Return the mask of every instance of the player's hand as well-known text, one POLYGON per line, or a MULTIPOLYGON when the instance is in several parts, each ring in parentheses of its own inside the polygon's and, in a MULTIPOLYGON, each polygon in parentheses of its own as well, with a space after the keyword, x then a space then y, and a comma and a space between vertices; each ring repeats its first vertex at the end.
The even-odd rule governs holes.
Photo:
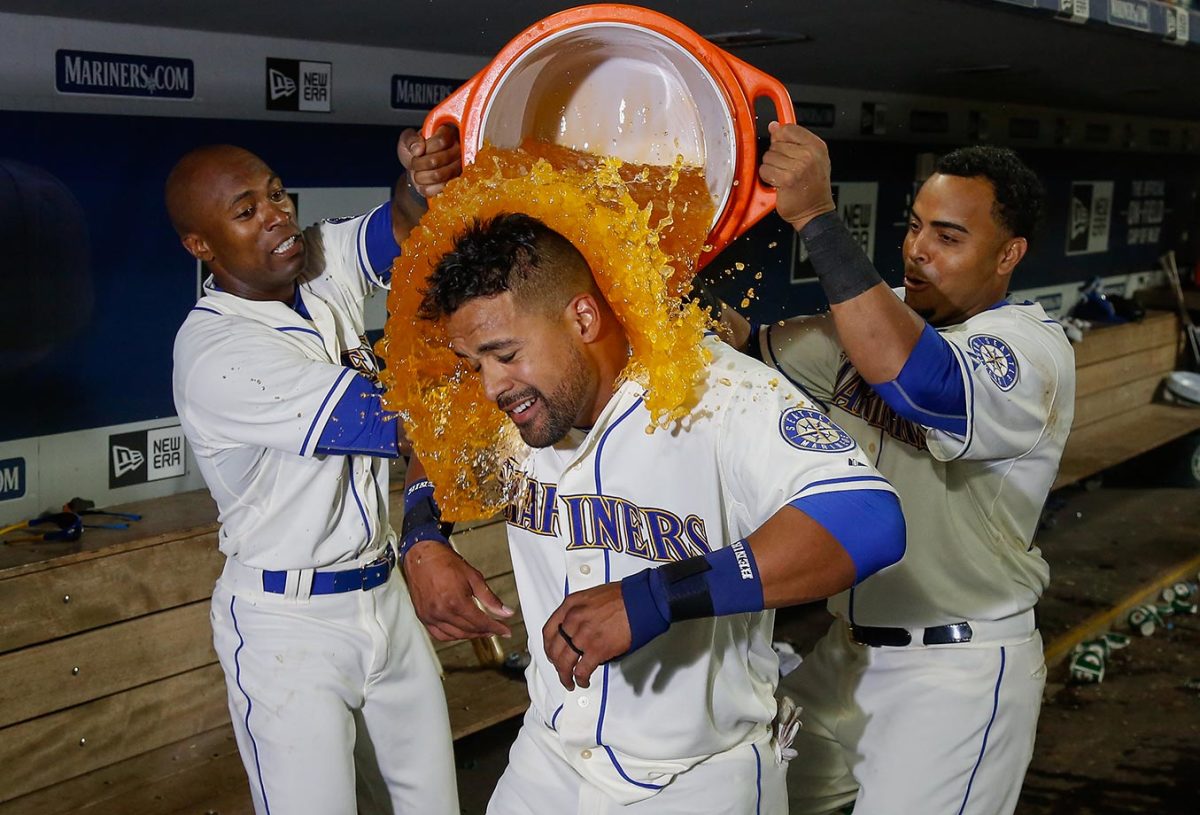
POLYGON ((403 561, 403 568, 416 613, 436 640, 445 641, 497 635, 511 637, 510 629, 494 617, 509 618, 513 613, 489 588, 482 574, 448 546, 438 541, 420 541, 409 550, 403 561))
POLYGON ((827 146, 818 136, 798 125, 782 125, 773 121, 770 125, 771 145, 763 157, 759 173, 763 182, 777 189, 776 211, 798 231, 814 218, 835 210, 830 181, 831 166, 827 146))
POLYGON ((448 181, 460 175, 462 171, 461 148, 458 131, 449 125, 442 125, 428 141, 416 129, 406 129, 400 136, 397 147, 398 156, 407 173, 411 184, 418 194, 428 198, 440 192, 448 181))
POLYGON ((589 688, 591 675, 600 665, 625 653, 631 646, 631 632, 620 583, 616 582, 570 594, 550 617, 542 631, 544 651, 557 670, 562 685, 570 692, 577 685, 582 688, 589 688))

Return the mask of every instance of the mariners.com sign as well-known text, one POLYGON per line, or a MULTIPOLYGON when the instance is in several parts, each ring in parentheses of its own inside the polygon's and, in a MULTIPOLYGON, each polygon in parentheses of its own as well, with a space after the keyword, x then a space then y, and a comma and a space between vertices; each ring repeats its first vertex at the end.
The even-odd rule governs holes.
POLYGON ((56 55, 56 87, 59 93, 99 95, 111 95, 176 99, 193 99, 195 92, 195 74, 192 60, 175 58, 67 50, 57 50, 56 55))

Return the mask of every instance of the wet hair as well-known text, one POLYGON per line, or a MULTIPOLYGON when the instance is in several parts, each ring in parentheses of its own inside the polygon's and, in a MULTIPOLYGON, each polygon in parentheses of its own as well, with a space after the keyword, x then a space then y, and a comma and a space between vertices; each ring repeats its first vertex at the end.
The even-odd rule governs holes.
POLYGON ((564 308, 578 293, 599 293, 587 262, 569 241, 539 220, 526 214, 500 214, 484 221, 477 220, 455 239, 454 249, 443 256, 428 279, 418 313, 422 319, 435 320, 449 317, 471 299, 494 296, 510 291, 524 304, 548 310, 564 308))
POLYGON ((992 213, 994 218, 1015 237, 1023 237, 1030 241, 1040 225, 1045 207, 1045 192, 1039 177, 1009 148, 977 145, 957 149, 943 156, 935 165, 935 173, 970 178, 981 177, 990 182, 994 191, 995 202, 992 213))

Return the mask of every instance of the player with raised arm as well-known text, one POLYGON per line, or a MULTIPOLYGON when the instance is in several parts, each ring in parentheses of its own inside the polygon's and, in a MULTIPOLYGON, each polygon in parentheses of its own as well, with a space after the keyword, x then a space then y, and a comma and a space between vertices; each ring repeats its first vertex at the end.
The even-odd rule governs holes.
POLYGON ((909 542, 902 563, 829 600, 837 621, 785 685, 805 711, 792 768, 793 812, 832 814, 852 804, 855 814, 950 812, 1001 815, 1013 812, 1032 749, 1046 671, 1033 609, 1048 582, 1048 567, 1032 539, 1073 419, 1074 355, 1061 327, 1036 304, 1006 299, 1012 274, 1027 252, 1044 199, 1039 180, 1010 149, 970 146, 943 156, 914 199, 903 250, 904 290, 900 297, 886 285, 843 224, 831 199, 829 154, 822 140, 801 127, 773 125, 760 176, 777 189, 777 212, 800 233, 830 304, 830 314, 751 329, 750 348, 821 405, 858 443, 901 495, 909 542))
POLYGON ((219 511, 219 545, 227 559, 211 600, 214 646, 226 676, 230 712, 256 812, 295 815, 357 812, 458 815, 449 724, 436 661, 395 568, 396 554, 388 514, 388 459, 398 456, 402 438, 398 417, 383 409, 373 352, 365 337, 363 302, 376 287, 386 286, 399 245, 424 208, 418 194, 431 194, 460 169, 457 140, 444 132, 427 141, 406 130, 397 149, 409 170, 389 201, 358 217, 329 220, 302 230, 281 179, 257 155, 229 145, 200 148, 181 158, 165 186, 168 212, 186 250, 213 273, 175 338, 174 394, 180 420, 219 511))

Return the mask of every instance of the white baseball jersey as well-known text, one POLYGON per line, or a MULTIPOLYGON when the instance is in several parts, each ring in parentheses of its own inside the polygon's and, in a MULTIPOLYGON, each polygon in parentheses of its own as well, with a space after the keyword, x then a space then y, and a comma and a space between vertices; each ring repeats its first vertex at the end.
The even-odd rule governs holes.
POLYGON ((374 286, 381 286, 389 268, 373 268, 365 245, 368 220, 380 208, 360 217, 323 222, 306 230, 307 266, 298 290, 311 321, 284 302, 247 300, 216 288, 210 277, 201 298, 181 326, 175 342, 174 395, 182 426, 194 450, 199 469, 219 508, 221 552, 245 565, 271 570, 321 568, 354 561, 365 553, 378 551, 394 535, 388 521, 388 472, 386 460, 369 456, 314 456, 316 445, 338 402, 358 372, 374 380, 375 358, 365 337, 363 302, 374 286))
POLYGON ((393 572, 376 587, 311 596, 315 572, 341 572, 373 561, 395 536, 388 522, 388 462, 377 455, 318 452, 325 428, 366 419, 335 409, 344 394, 364 394, 358 374, 374 381, 375 359, 364 335, 364 300, 373 287, 383 285, 396 251, 387 204, 364 216, 324 222, 305 231, 307 259, 295 303, 249 301, 216 288, 211 279, 177 335, 175 350, 174 396, 181 421, 220 513, 220 547, 228 559, 214 590, 211 617, 216 651, 225 673, 231 718, 257 813, 412 812, 446 815, 458 812, 451 737, 436 658, 414 612, 403 579, 393 572), (262 570, 287 573, 282 594, 266 591, 262 570))
POLYGON ((523 464, 521 497, 508 510, 508 532, 518 591, 530 632, 531 663, 527 675, 534 716, 555 733, 569 762, 587 781, 626 805, 652 796, 675 775, 712 756, 763 739, 776 711, 777 659, 771 647, 773 612, 684 620, 636 652, 599 668, 588 687, 566 692, 544 652, 538 631, 567 594, 621 579, 649 567, 707 553, 746 537, 792 499, 831 491, 870 489, 891 490, 852 439, 777 373, 710 337, 705 342, 714 355, 701 401, 680 430, 647 432, 650 421, 640 385, 623 383, 589 432, 574 430, 557 445, 534 451, 523 464))
POLYGON ((966 621, 996 621, 1031 610, 1048 583, 1048 566, 1032 541, 1042 506, 1055 477, 1074 412, 1074 354, 1061 327, 1035 303, 1003 304, 938 331, 952 346, 966 392, 966 434, 960 435, 919 425, 896 414, 862 378, 841 352, 830 316, 802 318, 763 327, 759 335, 762 357, 821 404, 860 444, 881 473, 893 482, 900 496, 910 542, 902 562, 829 601, 830 611, 861 626, 924 627, 966 621))

